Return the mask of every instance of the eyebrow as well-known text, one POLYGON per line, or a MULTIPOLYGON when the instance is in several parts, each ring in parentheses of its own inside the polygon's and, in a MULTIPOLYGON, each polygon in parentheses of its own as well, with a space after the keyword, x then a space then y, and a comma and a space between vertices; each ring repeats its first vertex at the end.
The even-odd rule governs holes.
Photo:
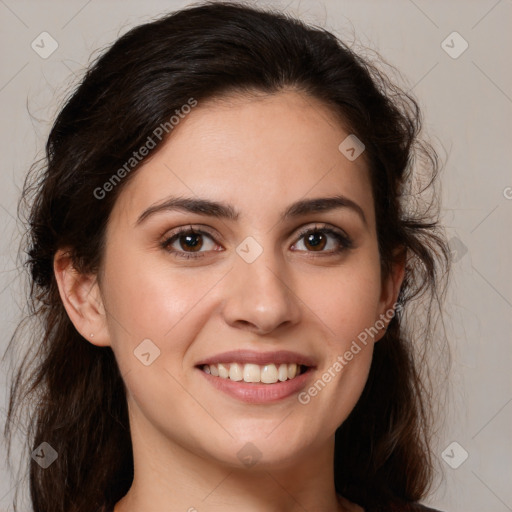
MULTIPOLYGON (((149 207, 137 218, 136 225, 138 225, 151 216, 157 213, 167 211, 178 211, 213 217, 233 221, 237 221, 240 214, 234 207, 228 204, 201 198, 181 197, 170 197, 163 202, 149 207)), ((324 212, 342 208, 351 210, 356 212, 366 226, 369 226, 363 210, 357 203, 343 195, 337 195, 332 197, 314 198, 300 200, 290 205, 280 216, 280 222, 314 213, 324 212)))

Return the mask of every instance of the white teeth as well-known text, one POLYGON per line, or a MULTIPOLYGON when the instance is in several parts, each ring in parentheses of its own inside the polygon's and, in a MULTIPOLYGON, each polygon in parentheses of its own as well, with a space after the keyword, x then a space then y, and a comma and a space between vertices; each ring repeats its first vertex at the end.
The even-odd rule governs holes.
POLYGON ((287 364, 280 364, 278 372, 278 377, 279 381, 286 381, 288 378, 288 369, 287 364))
POLYGON ((234 381, 242 381, 250 383, 261 383, 271 384, 292 379, 300 374, 300 366, 295 363, 280 364, 278 368, 275 364, 260 365, 254 364, 247 364, 243 365, 236 363, 218 363, 220 364, 203 365, 202 370, 213 376, 226 379, 227 378, 234 381))
POLYGON ((229 376, 229 369, 226 365, 220 364, 218 364, 218 376, 222 378, 228 378, 229 376))
POLYGON ((260 379, 261 371, 259 366, 255 364, 245 364, 244 367, 243 374, 243 378, 245 382, 250 382, 254 383, 256 382, 260 382, 260 379))
MULTIPOLYGON (((243 378, 243 373, 242 369, 240 365, 236 363, 234 363, 230 365, 229 376, 230 379, 236 381, 241 381, 243 378)), ((211 366, 209 367, 213 366, 215 365, 209 365, 211 366)))
POLYGON ((261 376, 260 378, 261 382, 266 383, 276 383, 278 380, 278 371, 274 363, 269 365, 265 365, 261 371, 261 376))

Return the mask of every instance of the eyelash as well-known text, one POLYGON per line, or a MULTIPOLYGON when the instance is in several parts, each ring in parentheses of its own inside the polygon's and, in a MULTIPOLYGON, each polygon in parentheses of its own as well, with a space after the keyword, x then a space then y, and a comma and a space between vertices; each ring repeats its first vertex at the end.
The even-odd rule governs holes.
MULTIPOLYGON (((306 235, 320 233, 332 235, 340 245, 338 249, 327 251, 322 251, 318 254, 315 254, 307 257, 319 257, 337 255, 353 247, 353 242, 349 237, 336 230, 325 226, 320 228, 316 226, 313 228, 307 228, 299 232, 297 242, 306 235)), ((191 259, 196 259, 204 257, 206 251, 202 252, 190 253, 168 249, 172 244, 182 236, 191 234, 194 235, 205 235, 213 240, 213 236, 206 231, 194 229, 191 227, 180 228, 162 241, 160 245, 165 250, 173 254, 176 258, 191 259)), ((305 251, 314 253, 316 251, 305 251)))

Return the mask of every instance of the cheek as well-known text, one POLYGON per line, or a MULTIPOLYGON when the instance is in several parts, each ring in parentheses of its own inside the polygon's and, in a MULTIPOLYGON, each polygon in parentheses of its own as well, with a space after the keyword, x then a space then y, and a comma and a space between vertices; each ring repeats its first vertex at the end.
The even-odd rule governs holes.
POLYGON ((373 263, 358 262, 358 264, 341 267, 336 271, 314 279, 302 276, 300 298, 304 297, 304 304, 314 311, 326 330, 332 343, 340 349, 367 328, 373 325, 378 317, 377 313, 381 291, 380 284, 380 272, 378 267, 373 263))
POLYGON ((169 270, 155 264, 144 254, 135 250, 117 251, 115 239, 105 259, 104 278, 105 300, 108 312, 112 318, 115 332, 122 328, 138 337, 151 335, 160 337, 172 327, 173 323, 183 315, 193 298, 194 294, 189 287, 184 286, 179 276, 170 275, 169 270))
MULTIPOLYGON (((325 357, 316 382, 303 394, 301 403, 316 410, 315 418, 328 418, 326 425, 327 430, 337 428, 348 415, 358 401, 366 383, 372 360, 373 348, 372 328, 378 318, 377 312, 380 295, 380 272, 377 258, 369 256, 366 260, 363 255, 328 278, 315 281, 322 286, 309 287, 310 292, 304 302, 315 312, 318 326, 317 333, 321 335, 321 343, 325 357)), ((304 278, 304 291, 309 280, 304 278)))
POLYGON ((103 286, 106 312, 112 347, 118 360, 120 366, 133 365, 133 352, 143 340, 149 339, 160 349, 160 364, 166 360, 166 356, 175 362, 182 359, 175 357, 184 353, 208 317, 206 298, 223 274, 220 270, 215 272, 210 269, 197 267, 193 268, 171 269, 164 259, 151 258, 135 251, 118 254, 112 249, 105 259, 103 286))

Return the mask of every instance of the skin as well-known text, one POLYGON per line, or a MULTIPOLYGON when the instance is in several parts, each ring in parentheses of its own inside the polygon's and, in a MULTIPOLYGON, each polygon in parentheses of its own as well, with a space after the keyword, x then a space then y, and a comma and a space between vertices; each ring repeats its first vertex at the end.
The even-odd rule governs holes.
MULTIPOLYGON (((372 192, 364 155, 350 162, 337 148, 349 134, 328 108, 314 99, 290 90, 273 95, 237 96, 201 103, 176 126, 166 144, 139 168, 120 193, 108 222, 104 260, 98 276, 78 274, 62 250, 55 257, 55 271, 64 305, 77 330, 94 345, 112 347, 126 386, 136 474, 130 491, 116 506, 115 512, 210 511, 359 511, 363 510, 335 493, 332 464, 335 431, 355 406, 367 380, 374 344, 384 335, 385 327, 305 406, 299 402, 296 395, 268 404, 249 404, 228 396, 213 387, 195 366, 201 359, 238 348, 260 351, 290 350, 313 357, 316 364, 306 389, 345 353, 359 334, 393 308, 403 279, 404 261, 399 260, 388 278, 381 277, 372 192), (137 224, 137 219, 147 208, 161 203, 171 195, 199 197, 228 203, 241 213, 237 221, 175 211, 161 211, 137 224), (279 214, 292 203, 301 199, 331 197, 338 193, 348 197, 362 208, 367 224, 352 209, 344 208, 308 214, 280 223, 279 214), (191 225, 213 235, 201 237, 203 259, 179 259, 160 243, 177 228, 191 225), (344 231, 354 243, 339 254, 328 253, 340 245, 331 234, 324 235, 327 246, 317 249, 298 236, 300 228, 326 225, 344 231), (150 339, 160 349, 160 356, 146 367, 133 353, 143 339, 150 339), (253 237, 264 251, 253 263, 247 263, 235 250, 248 237, 253 237), (250 441, 262 455, 253 467, 244 467, 236 453, 250 441)), ((193 252, 182 238, 171 245, 177 252, 193 252)))

